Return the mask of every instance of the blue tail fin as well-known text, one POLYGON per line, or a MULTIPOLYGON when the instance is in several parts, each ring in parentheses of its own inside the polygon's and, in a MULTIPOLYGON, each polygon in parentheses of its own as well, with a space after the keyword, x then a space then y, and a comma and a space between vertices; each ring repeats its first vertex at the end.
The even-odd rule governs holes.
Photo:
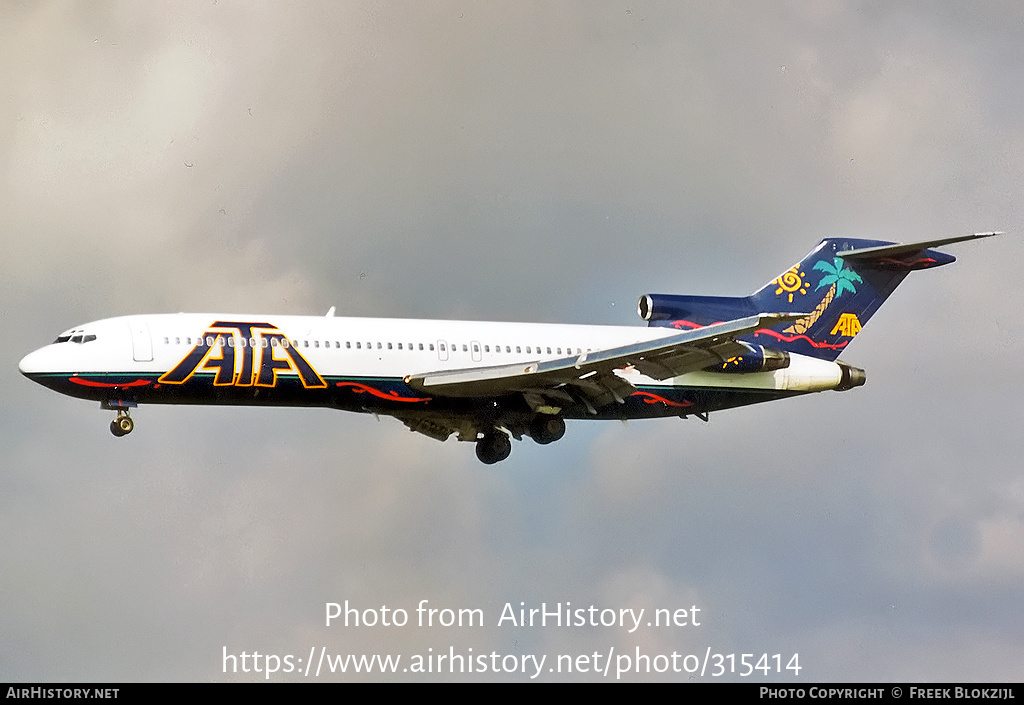
POLYGON ((869 240, 833 238, 823 240, 811 253, 754 294, 743 298, 658 295, 649 295, 641 298, 639 312, 653 326, 692 328, 763 312, 807 312, 806 316, 794 322, 769 329, 761 329, 742 338, 751 344, 834 361, 910 271, 940 266, 954 262, 956 257, 927 248, 997 234, 988 233, 908 244, 869 240))

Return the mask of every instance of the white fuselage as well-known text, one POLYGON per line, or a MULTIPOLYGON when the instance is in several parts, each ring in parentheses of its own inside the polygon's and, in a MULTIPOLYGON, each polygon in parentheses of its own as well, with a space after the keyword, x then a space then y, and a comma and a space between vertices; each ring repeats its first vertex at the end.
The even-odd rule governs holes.
MULTIPOLYGON (((218 337, 217 344, 234 348, 234 383, 243 386, 258 385, 258 379, 241 378, 246 354, 257 371, 264 355, 287 360, 287 356, 272 351, 278 346, 272 337, 284 338, 322 377, 396 379, 428 372, 544 361, 666 337, 678 332, 667 328, 437 320, 181 313, 132 316, 102 320, 80 326, 64 334, 70 340, 51 344, 25 356, 19 367, 27 375, 164 374, 178 366, 195 347, 200 338, 218 337), (75 335, 95 338, 83 343, 74 341, 75 335), (254 327, 213 324, 241 322, 254 327)), ((835 388, 842 373, 835 363, 794 355, 788 369, 746 374, 725 374, 701 371, 658 382, 626 369, 619 374, 634 384, 646 387, 703 387, 817 391, 835 388)), ((294 365, 279 375, 299 375, 294 365)), ((198 366, 197 374, 210 368, 198 366)))

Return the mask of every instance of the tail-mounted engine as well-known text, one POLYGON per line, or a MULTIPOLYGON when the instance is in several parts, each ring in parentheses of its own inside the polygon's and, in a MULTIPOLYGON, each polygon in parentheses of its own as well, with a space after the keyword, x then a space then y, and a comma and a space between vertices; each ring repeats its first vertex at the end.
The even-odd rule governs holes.
MULTIPOLYGON (((666 327, 687 330, 755 314, 756 310, 747 298, 667 295, 663 294, 650 294, 641 297, 638 303, 638 314, 652 326, 666 327)), ((727 373, 746 373, 778 370, 788 368, 791 360, 787 352, 741 342, 748 351, 711 366, 706 370, 727 373)))
POLYGON ((760 311, 746 298, 656 294, 649 294, 639 298, 637 313, 651 326, 670 327, 684 330, 756 314, 760 311))

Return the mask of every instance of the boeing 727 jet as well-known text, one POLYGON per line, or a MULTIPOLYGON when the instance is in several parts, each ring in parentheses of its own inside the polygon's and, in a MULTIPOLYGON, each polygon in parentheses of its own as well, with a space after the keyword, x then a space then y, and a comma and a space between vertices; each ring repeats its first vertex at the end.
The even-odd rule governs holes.
POLYGON ((566 419, 629 419, 694 416, 706 420, 709 412, 820 391, 849 389, 865 384, 865 372, 837 359, 871 316, 909 272, 949 264, 956 258, 930 248, 999 234, 985 233, 908 244, 844 238, 825 239, 805 258, 748 297, 716 297, 651 294, 640 298, 638 312, 648 327, 602 326, 335 317, 333 307, 324 317, 185 313, 125 316, 76 326, 22 359, 18 368, 30 379, 66 395, 100 402, 102 408, 116 413, 109 430, 121 438, 135 428, 130 409, 148 403, 329 407, 343 410, 393 416, 412 430, 443 442, 451 436, 475 443, 478 458, 489 465, 509 457, 512 437, 547 444, 563 437, 566 419))

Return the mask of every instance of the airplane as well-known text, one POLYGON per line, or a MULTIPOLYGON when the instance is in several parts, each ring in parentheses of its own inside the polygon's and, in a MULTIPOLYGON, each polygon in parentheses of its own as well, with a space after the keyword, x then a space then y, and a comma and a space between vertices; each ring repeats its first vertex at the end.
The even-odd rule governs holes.
POLYGON ((909 272, 953 263, 955 257, 930 248, 1001 234, 992 232, 904 244, 851 238, 825 238, 806 257, 748 297, 649 294, 640 298, 637 311, 648 327, 336 317, 334 306, 323 316, 203 314, 130 315, 76 326, 21 360, 18 368, 29 379, 68 396, 98 401, 103 409, 117 413, 109 428, 115 437, 126 436, 135 426, 129 410, 149 403, 323 407, 395 417, 411 430, 443 442, 455 433, 460 441, 475 442, 478 460, 491 465, 509 457, 512 438, 549 444, 563 437, 566 419, 707 418, 714 411, 829 390, 846 391, 865 384, 865 371, 836 359, 909 272))

